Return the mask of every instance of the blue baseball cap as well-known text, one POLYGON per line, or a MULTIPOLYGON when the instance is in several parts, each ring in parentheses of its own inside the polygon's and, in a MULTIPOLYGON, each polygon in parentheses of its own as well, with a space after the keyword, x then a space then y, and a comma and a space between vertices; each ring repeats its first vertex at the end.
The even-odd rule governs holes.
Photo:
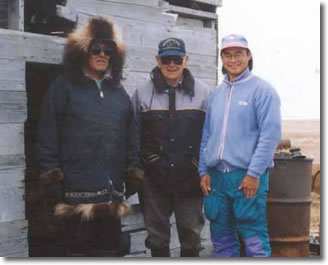
POLYGON ((186 55, 186 51, 184 41, 180 39, 176 38, 168 38, 161 41, 160 42, 158 48, 159 46, 158 55, 159 57, 170 56, 180 56, 182 57, 186 55))
POLYGON ((229 34, 231 35, 228 35, 223 38, 222 37, 221 47, 221 51, 224 49, 232 47, 237 47, 244 48, 249 50, 248 43, 245 37, 241 35, 233 34, 229 34))

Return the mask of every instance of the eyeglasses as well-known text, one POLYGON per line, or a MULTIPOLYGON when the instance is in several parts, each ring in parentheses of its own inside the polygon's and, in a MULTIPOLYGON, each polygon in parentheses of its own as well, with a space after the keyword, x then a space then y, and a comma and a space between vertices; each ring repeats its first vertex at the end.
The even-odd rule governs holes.
POLYGON ((243 53, 239 53, 239 52, 234 54, 226 53, 222 53, 222 57, 224 60, 228 60, 230 61, 234 58, 236 61, 241 60, 244 56, 244 54, 243 53))
POLYGON ((167 65, 171 63, 173 60, 174 64, 178 65, 182 65, 183 61, 184 58, 179 56, 163 56, 165 57, 161 57, 160 59, 162 63, 162 64, 167 65))
POLYGON ((113 55, 114 52, 116 47, 115 42, 114 45, 104 45, 103 47, 99 44, 95 44, 91 46, 90 51, 92 55, 96 55, 96 56, 100 55, 103 50, 104 56, 109 56, 113 55))
POLYGON ((92 55, 96 55, 96 56, 101 54, 102 50, 104 54, 106 56, 111 56, 113 53, 113 49, 109 47, 106 47, 102 48, 102 47, 98 45, 96 46, 91 47, 90 51, 92 55))

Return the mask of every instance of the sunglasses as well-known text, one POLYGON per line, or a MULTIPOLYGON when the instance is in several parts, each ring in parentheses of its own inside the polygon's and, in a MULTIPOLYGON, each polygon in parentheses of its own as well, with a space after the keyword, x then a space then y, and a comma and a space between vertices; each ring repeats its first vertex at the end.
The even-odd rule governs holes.
POLYGON ((96 56, 101 54, 101 52, 103 52, 105 56, 110 56, 114 53, 116 48, 116 44, 114 42, 110 42, 110 43, 104 45, 103 47, 98 44, 95 44, 91 46, 90 51, 91 54, 96 56))
POLYGON ((160 59, 162 63, 162 64, 167 65, 171 63, 173 60, 174 64, 178 65, 182 65, 183 61, 184 58, 179 56, 163 56, 165 57, 161 57, 160 59))

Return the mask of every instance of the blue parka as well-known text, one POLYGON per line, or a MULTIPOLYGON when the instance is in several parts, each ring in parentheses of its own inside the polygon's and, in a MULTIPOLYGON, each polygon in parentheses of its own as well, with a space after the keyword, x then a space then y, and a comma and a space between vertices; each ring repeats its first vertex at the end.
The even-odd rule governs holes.
POLYGON ((65 200, 69 203, 84 203, 109 201, 114 190, 120 193, 124 191, 123 178, 128 168, 136 168, 140 167, 137 152, 136 127, 134 114, 130 99, 122 86, 114 86, 109 79, 104 79, 99 89, 95 81, 85 76, 81 77, 79 82, 73 82, 69 76, 63 75, 57 78, 50 88, 44 102, 42 116, 40 121, 37 145, 37 150, 40 173, 49 171, 55 168, 60 168, 64 174, 65 200), (88 194, 98 194, 98 196, 88 196, 88 194))
POLYGON ((229 165, 229 167, 247 170, 247 175, 258 178, 265 172, 267 168, 273 167, 273 158, 276 147, 281 137, 281 126, 280 99, 274 88, 267 82, 251 73, 248 67, 244 72, 237 77, 233 82, 229 82, 227 73, 224 80, 210 97, 203 129, 198 172, 200 176, 207 174, 210 168, 222 168, 222 165, 229 165))

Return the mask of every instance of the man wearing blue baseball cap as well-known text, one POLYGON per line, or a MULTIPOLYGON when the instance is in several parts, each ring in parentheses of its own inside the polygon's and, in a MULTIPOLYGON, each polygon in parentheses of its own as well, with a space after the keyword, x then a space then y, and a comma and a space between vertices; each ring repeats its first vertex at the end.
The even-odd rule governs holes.
POLYGON ((200 245, 200 235, 204 222, 202 211, 202 196, 200 188, 200 181, 197 171, 202 128, 205 117, 205 110, 210 90, 206 85, 194 78, 190 71, 186 67, 188 60, 184 41, 177 38, 167 38, 159 43, 158 55, 156 57, 157 65, 151 72, 150 79, 136 90, 133 96, 133 100, 136 109, 143 165, 145 172, 144 187, 144 210, 145 224, 148 234, 146 241, 146 246, 151 249, 152 257, 170 257, 169 247, 170 239, 170 217, 174 212, 181 247, 180 256, 185 257, 195 257, 199 255, 200 245))
POLYGON ((211 222, 210 227, 213 246, 213 254, 217 257, 229 257, 240 256, 238 234, 244 242, 246 255, 250 257, 266 257, 271 255, 271 251, 267 227, 266 214, 266 201, 268 189, 268 168, 273 167, 273 156, 281 134, 280 99, 273 87, 268 83, 251 73, 253 64, 252 55, 244 36, 232 34, 222 38, 221 55, 223 66, 224 80, 210 98, 203 130, 200 153, 199 172, 201 179, 201 188, 205 196, 205 214, 211 222))

